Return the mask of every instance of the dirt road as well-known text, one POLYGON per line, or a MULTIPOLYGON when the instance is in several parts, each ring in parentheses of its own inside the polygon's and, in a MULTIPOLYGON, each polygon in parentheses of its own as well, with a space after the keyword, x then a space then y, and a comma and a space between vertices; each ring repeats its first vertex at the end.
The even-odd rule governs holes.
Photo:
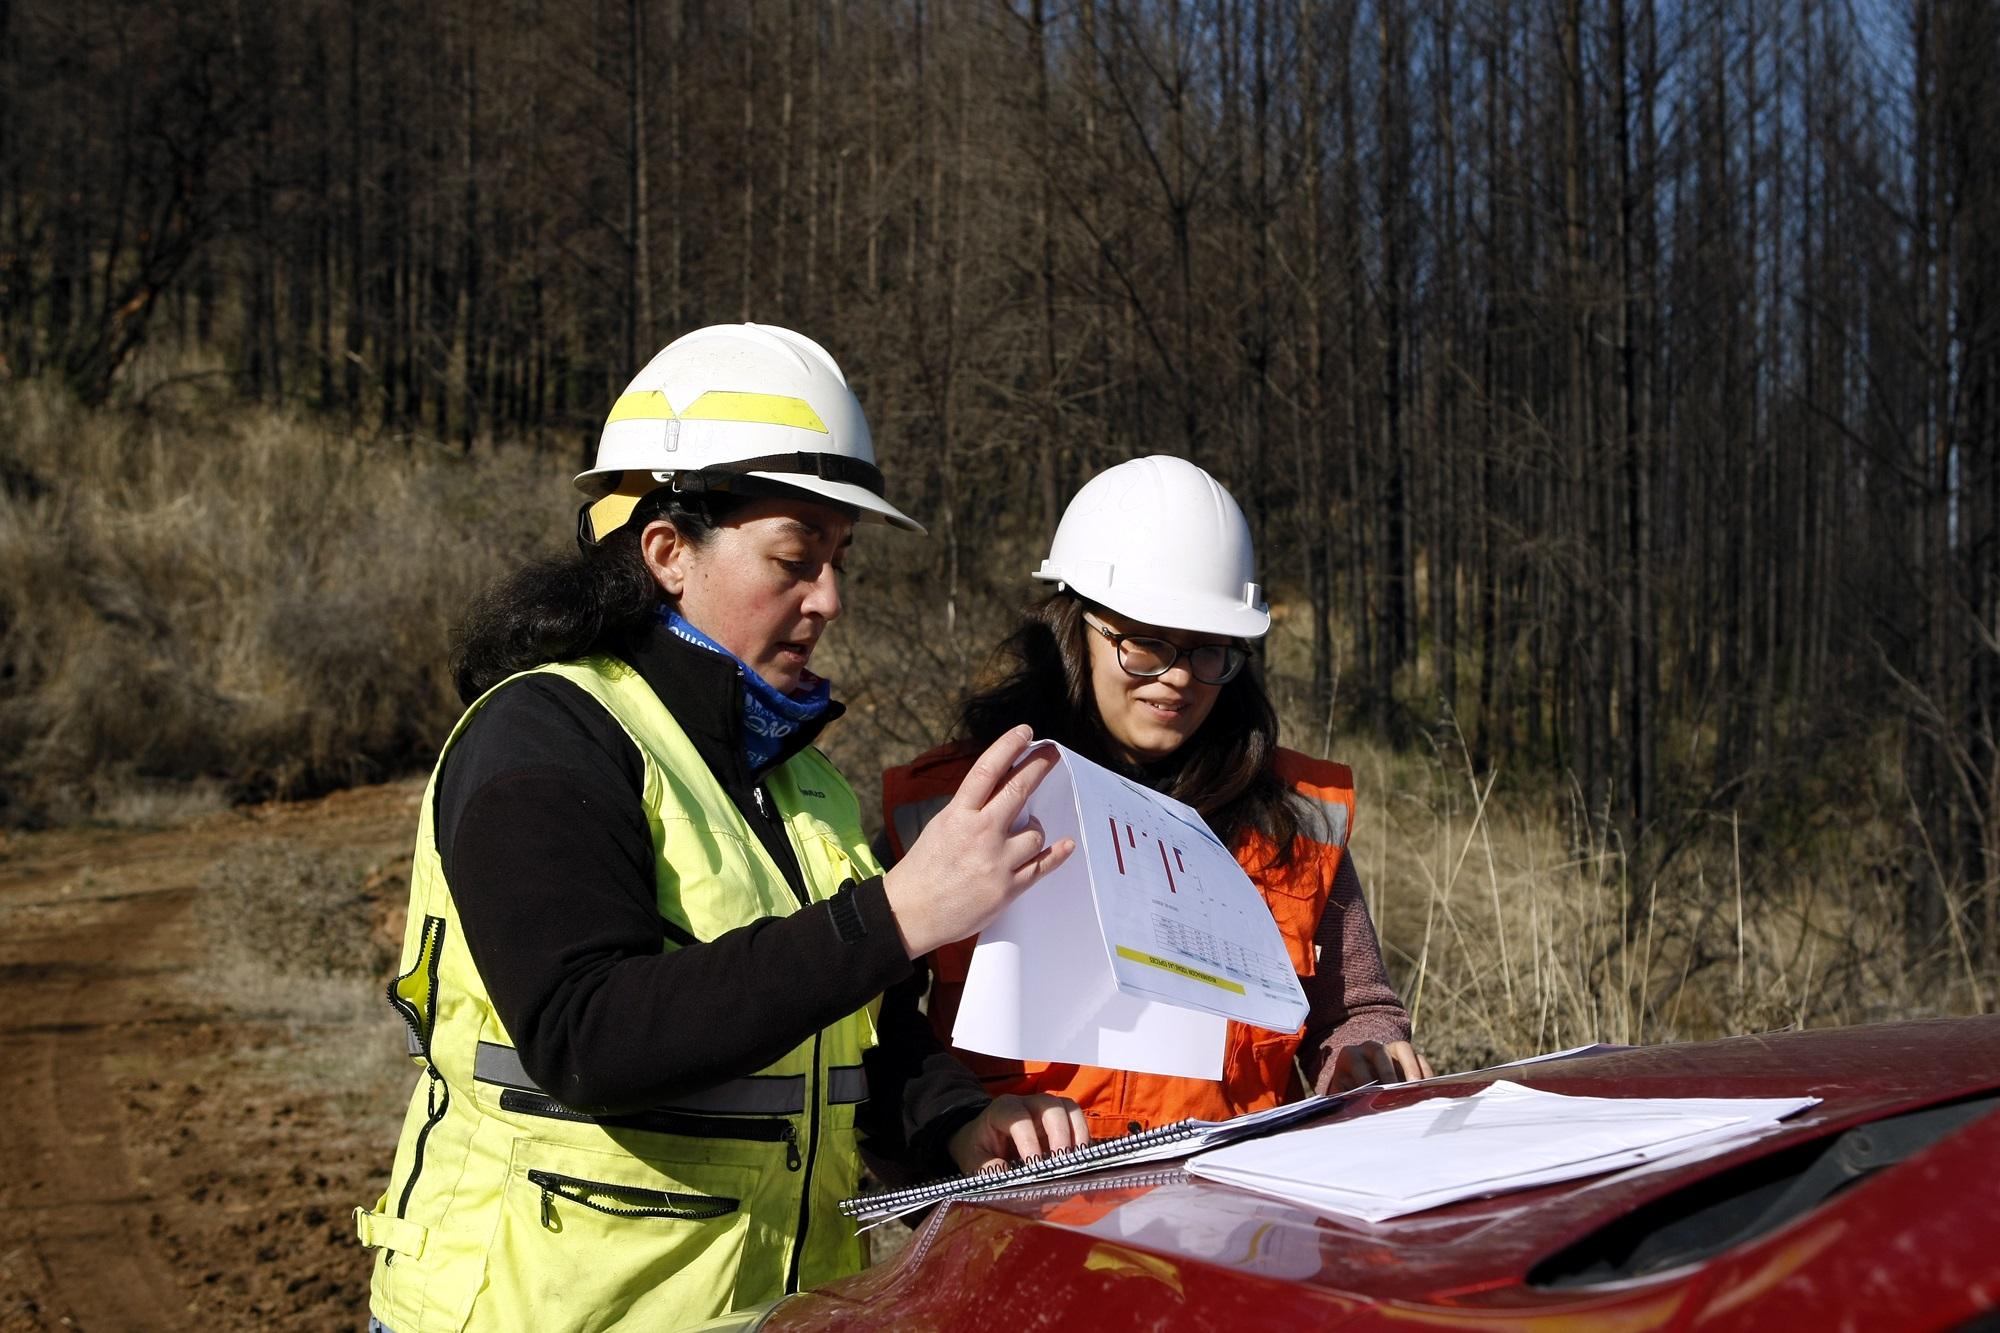
POLYGON ((208 816, 184 828, 143 832, 91 829, 0 836, 0 1089, 0 1330, 327 1329, 364 1327, 368 1260, 352 1240, 348 1212, 380 1189, 408 1076, 397 1020, 362 982, 283 983, 217 959, 192 907, 203 872, 231 847, 256 838, 398 858, 406 853, 419 787, 407 783, 337 794, 322 801, 208 816))

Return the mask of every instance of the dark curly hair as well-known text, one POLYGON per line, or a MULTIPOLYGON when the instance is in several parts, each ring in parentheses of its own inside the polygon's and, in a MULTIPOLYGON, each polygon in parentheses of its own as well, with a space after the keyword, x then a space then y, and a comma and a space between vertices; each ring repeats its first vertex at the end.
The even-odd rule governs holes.
POLYGON ((983 748, 1014 725, 1027 722, 1038 738, 1053 739, 1090 759, 1195 808, 1225 845, 1234 848, 1247 830, 1257 829, 1275 844, 1274 866, 1288 863, 1300 825, 1290 789, 1274 769, 1280 727, 1254 658, 1223 687, 1205 723, 1172 754, 1139 767, 1119 760, 1096 707, 1083 614, 1093 605, 1066 590, 1030 607, 995 654, 998 682, 969 696, 959 708, 959 735, 983 748))
POLYGON ((655 619, 664 596, 640 554, 639 535, 653 519, 666 518, 697 548, 743 499, 718 493, 688 496, 662 486, 640 499, 628 522, 593 546, 582 546, 576 554, 540 559, 499 579, 476 596, 451 636, 450 666, 461 701, 468 704, 508 676, 546 663, 568 661, 621 647, 645 631, 655 619))

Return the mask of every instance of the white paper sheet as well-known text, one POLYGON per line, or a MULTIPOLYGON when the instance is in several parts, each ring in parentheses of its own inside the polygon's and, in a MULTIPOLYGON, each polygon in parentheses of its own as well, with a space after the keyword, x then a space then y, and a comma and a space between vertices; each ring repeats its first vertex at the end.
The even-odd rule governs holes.
POLYGON ((1309 1007, 1270 909, 1238 863, 1190 807, 1151 791, 1064 751, 1084 838, 1082 846, 1113 971, 1122 990, 1219 1014, 1274 1031, 1297 1032, 1309 1007))
POLYGON ((1316 1126, 1214 1150, 1189 1163, 1191 1174, 1314 1206, 1379 1221, 1469 1198, 1576 1178, 1728 1144, 1761 1132, 1786 1117, 1816 1104, 1817 1099, 1576 1098, 1499 1081, 1466 1098, 1437 1098, 1371 1116, 1316 1126))
MULTIPOLYGON (((1123 994, 1107 964, 1086 858, 1078 854, 1026 892, 983 931, 972 959, 952 1036, 953 1045, 1007 1058, 1083 1064, 1192 1078, 1219 1079, 1226 1022, 1218 1017, 1123 994)), ((1060 764, 1045 777, 1024 812, 1038 821, 1050 843, 1069 837, 1083 844, 1070 773, 1060 764)))
POLYGON ((1082 1064, 1202 1079, 1219 1079, 1228 1017, 1291 1033, 1303 1023, 1307 1006, 1275 922, 1247 876, 1189 807, 1125 781, 1057 745, 1061 761, 1042 782, 1023 813, 1039 822, 1049 840, 1076 838, 1079 853, 1008 907, 982 934, 970 967, 953 1034, 955 1046, 1010 1058, 1082 1064))

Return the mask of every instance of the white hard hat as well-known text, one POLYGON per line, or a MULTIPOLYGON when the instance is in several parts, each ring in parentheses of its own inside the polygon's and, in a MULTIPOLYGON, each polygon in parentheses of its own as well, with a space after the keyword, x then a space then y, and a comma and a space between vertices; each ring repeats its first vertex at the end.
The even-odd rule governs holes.
POLYGON ((1240 509, 1229 493, 1201 468, 1176 456, 1154 455, 1115 465, 1088 481, 1068 505, 1035 579, 1055 582, 1108 609, 1155 626, 1252 639, 1267 633, 1271 619, 1254 576, 1254 552, 1249 528, 1240 509))
POLYGON ((625 522, 640 494, 670 482, 687 492, 727 491, 739 477, 777 483, 858 511, 860 515, 921 533, 923 528, 885 499, 866 418, 835 361, 816 342, 783 328, 748 323, 700 328, 672 342, 643 367, 609 411, 593 467, 575 477, 577 487, 596 502, 589 517, 599 537, 625 522))

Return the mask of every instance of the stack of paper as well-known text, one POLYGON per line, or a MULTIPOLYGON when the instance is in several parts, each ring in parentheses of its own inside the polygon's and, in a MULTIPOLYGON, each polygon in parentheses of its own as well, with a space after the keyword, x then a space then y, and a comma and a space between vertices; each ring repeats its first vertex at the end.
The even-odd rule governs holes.
POLYGON ((1191 1174, 1372 1221, 1396 1217, 1472 1197, 1501 1193, 1619 1169, 1685 1153, 1721 1150, 1817 1103, 1817 1099, 1598 1098, 1560 1095, 1499 1081, 1466 1098, 1436 1098, 1379 1114, 1312 1127, 1217 1149, 1190 1162, 1191 1174))

